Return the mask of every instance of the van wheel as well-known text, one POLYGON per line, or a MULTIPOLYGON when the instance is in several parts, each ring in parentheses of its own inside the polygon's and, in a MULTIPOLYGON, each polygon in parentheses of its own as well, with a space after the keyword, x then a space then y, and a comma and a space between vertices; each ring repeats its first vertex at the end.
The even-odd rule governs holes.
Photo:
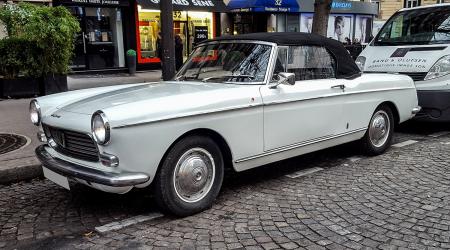
POLYGON ((364 149, 365 153, 373 156, 382 154, 391 144, 392 139, 394 131, 394 120, 392 111, 390 107, 386 105, 380 105, 375 111, 371 119, 367 130, 364 136, 361 141, 364 149))
POLYGON ((202 211, 212 206, 214 201, 218 195, 222 185, 224 173, 224 166, 223 157, 220 149, 217 145, 211 138, 203 136, 190 136, 181 140, 172 147, 163 162, 155 178, 155 197, 158 204, 163 210, 178 216, 188 216, 202 211))

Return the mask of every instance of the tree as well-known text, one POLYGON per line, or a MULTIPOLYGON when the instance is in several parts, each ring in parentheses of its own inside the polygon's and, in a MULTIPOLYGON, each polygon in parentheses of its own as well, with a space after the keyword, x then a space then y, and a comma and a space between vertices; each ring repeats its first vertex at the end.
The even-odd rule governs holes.
POLYGON ((328 20, 331 8, 331 6, 332 0, 315 0, 314 7, 314 15, 313 20, 312 33, 315 33, 323 36, 327 36, 328 20))

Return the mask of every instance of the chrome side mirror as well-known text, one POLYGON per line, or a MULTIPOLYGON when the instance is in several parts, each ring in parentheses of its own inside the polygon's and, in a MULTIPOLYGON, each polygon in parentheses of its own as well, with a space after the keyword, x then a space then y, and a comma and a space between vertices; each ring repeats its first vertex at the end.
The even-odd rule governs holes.
POLYGON ((269 83, 269 88, 273 89, 277 87, 278 85, 282 84, 295 85, 295 73, 280 72, 282 73, 278 73, 279 80, 270 84, 269 83))

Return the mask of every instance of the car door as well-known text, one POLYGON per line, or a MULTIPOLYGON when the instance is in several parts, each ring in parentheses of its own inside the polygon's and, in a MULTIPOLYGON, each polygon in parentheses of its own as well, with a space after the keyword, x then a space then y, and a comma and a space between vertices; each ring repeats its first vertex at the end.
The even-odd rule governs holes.
POLYGON ((295 85, 281 84, 272 88, 270 84, 260 88, 264 106, 264 150, 268 151, 288 146, 293 146, 318 142, 345 132, 346 126, 342 118, 343 112, 343 93, 341 80, 335 79, 336 65, 335 60, 325 48, 317 46, 292 46, 288 47, 279 47, 277 60, 274 71, 274 76, 272 81, 276 81, 278 73, 283 72, 295 73, 295 85))

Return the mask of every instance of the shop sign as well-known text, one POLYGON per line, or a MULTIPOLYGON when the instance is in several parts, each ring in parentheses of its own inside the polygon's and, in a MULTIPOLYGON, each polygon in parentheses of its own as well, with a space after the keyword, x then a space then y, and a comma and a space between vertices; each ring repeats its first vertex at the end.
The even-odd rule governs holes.
MULTIPOLYGON (((212 0, 172 0, 173 5, 189 6, 208 7, 214 7, 215 5, 212 0)), ((151 2, 155 4, 159 4, 160 2, 160 0, 150 0, 151 2)))
POLYGON ((332 9, 351 9, 352 7, 352 3, 350 2, 332 2, 332 9))
POLYGON ((278 7, 265 7, 265 11, 270 12, 291 12, 291 9, 290 8, 278 7))
POLYGON ((241 0, 229 0, 227 7, 233 12, 246 12, 250 11, 255 12, 299 12, 299 5, 297 0, 255 0, 251 1, 241 0))
POLYGON ((64 4, 75 4, 90 5, 94 5, 113 6, 120 6, 124 5, 124 6, 128 5, 128 1, 112 0, 62 0, 60 1, 54 1, 64 4))
POLYGON ((196 44, 200 42, 208 39, 208 32, 209 34, 208 26, 195 26, 194 31, 194 43, 196 44))

